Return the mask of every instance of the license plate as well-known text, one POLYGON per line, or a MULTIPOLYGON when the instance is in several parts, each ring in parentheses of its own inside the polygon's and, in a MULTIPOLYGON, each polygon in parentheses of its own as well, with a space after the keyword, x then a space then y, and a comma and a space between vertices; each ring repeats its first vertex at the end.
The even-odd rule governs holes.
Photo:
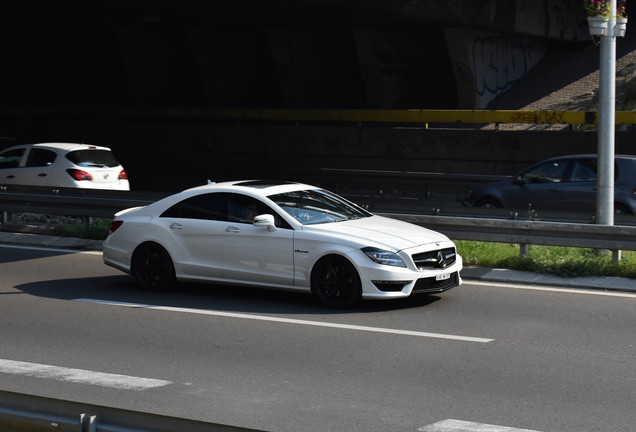
POLYGON ((451 273, 441 273, 436 275, 436 279, 437 281, 446 280, 450 278, 451 277, 451 273))

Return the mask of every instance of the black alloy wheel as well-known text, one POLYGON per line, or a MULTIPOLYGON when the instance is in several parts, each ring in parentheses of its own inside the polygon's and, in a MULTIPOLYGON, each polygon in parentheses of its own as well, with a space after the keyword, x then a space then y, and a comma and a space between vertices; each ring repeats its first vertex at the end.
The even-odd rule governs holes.
POLYGON ((359 276, 353 265, 346 258, 339 256, 330 256, 321 259, 315 266, 311 278, 311 288, 313 293, 324 306, 341 309, 353 307, 361 301, 361 284, 359 276))
POLYGON ((631 214, 631 212, 629 208, 625 205, 621 203, 615 203, 614 206, 614 211, 615 215, 631 214))
POLYGON ((489 208, 502 208, 502 205, 496 199, 492 198, 481 198, 474 207, 489 208))
POLYGON ((154 291, 166 291, 174 288, 177 284, 174 267, 173 263, 167 251, 161 246, 155 243, 144 243, 137 248, 134 253, 132 259, 132 267, 131 272, 138 282, 145 290, 154 291))

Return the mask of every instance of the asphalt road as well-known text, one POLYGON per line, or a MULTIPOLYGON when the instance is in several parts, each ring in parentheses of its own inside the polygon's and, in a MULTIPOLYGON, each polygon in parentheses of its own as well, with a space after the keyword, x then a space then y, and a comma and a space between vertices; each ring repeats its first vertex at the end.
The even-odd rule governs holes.
POLYGON ((321 308, 309 296, 244 288, 190 285, 177 292, 157 294, 140 291, 131 278, 103 265, 99 252, 74 253, 0 246, 0 389, 270 431, 441 431, 431 425, 456 419, 478 426, 446 430, 478 430, 482 423, 543 432, 634 431, 636 426, 636 295, 627 293, 578 292, 563 290, 516 289, 511 286, 469 282, 444 294, 387 302, 369 302, 354 311, 334 311, 321 308))

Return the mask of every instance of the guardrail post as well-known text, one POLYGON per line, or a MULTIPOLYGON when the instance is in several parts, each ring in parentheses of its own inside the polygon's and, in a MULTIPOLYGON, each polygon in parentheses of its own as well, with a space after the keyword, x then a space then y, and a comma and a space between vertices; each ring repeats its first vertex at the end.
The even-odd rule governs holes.
POLYGON ((529 251, 529 245, 527 244, 521 244, 519 245, 520 249, 520 256, 523 257, 528 255, 529 251))
POLYGON ((95 415, 91 415, 82 413, 79 417, 80 432, 96 432, 97 428, 97 421, 96 423, 97 418, 95 415))

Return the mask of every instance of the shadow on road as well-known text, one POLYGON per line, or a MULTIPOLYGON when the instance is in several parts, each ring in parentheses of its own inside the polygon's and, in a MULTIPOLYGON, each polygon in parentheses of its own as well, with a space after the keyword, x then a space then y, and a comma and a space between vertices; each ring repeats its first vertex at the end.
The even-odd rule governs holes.
POLYGON ((106 301, 134 303, 151 305, 235 312, 252 313, 308 315, 330 315, 375 313, 395 310, 426 307, 442 298, 432 295, 419 295, 403 299, 376 301, 366 301, 356 308, 344 310, 329 309, 319 305, 312 295, 306 294, 250 287, 204 284, 182 284, 179 289, 167 292, 150 292, 142 290, 132 277, 125 275, 107 276, 33 282, 15 286, 16 289, 31 295, 64 300, 87 298, 106 301))

